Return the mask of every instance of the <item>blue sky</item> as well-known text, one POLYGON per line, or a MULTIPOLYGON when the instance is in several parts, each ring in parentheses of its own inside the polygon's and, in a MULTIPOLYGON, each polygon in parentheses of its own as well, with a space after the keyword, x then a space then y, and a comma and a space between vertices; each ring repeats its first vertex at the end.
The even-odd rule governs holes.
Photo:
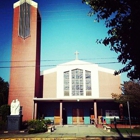
MULTIPOLYGON (((118 70, 124 66, 120 63, 109 63, 112 62, 117 62, 117 58, 118 54, 110 50, 109 47, 106 47, 100 44, 97 44, 95 40, 103 38, 107 35, 107 30, 105 27, 104 22, 99 23, 95 22, 95 16, 89 17, 88 13, 90 9, 87 5, 82 3, 82 0, 36 0, 38 5, 42 20, 41 43, 41 71, 47 69, 51 68, 61 63, 65 63, 65 62, 74 60, 75 58, 74 52, 77 51, 79 52, 79 59, 90 62, 98 64, 102 67, 118 70)), ((17 0, 7 0, 1 1, 0 8, 0 15, 1 19, 0 26, 0 75, 5 81, 9 81, 10 75, 11 45, 12 40, 13 8, 13 3, 17 2, 17 0)), ((125 72, 124 74, 121 74, 121 81, 127 81, 128 79, 125 72)))

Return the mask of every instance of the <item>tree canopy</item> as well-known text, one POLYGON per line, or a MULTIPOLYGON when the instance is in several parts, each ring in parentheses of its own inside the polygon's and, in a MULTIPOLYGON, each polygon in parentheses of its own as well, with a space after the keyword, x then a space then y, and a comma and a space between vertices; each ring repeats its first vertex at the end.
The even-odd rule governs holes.
POLYGON ((0 106, 8 103, 8 97, 9 87, 9 83, 4 81, 0 76, 0 106))
POLYGON ((129 82, 124 82, 124 84, 122 84, 121 91, 122 89, 122 94, 120 94, 112 93, 112 97, 115 101, 124 105, 124 106, 128 105, 126 104, 128 100, 129 101, 131 110, 134 112, 136 112, 138 115, 138 110, 140 110, 140 82, 138 81, 127 81, 129 82))
POLYGON ((139 61, 140 57, 139 51, 140 53, 140 45, 139 41, 140 33, 140 0, 82 0, 82 2, 83 2, 90 6, 91 10, 90 9, 89 14, 90 16, 95 15, 97 21, 103 20, 105 21, 105 25, 108 29, 108 36, 103 39, 97 39, 97 43, 101 43, 105 45, 111 47, 109 48, 117 53, 118 53, 118 62, 119 62, 125 65, 123 67, 115 72, 115 75, 125 72, 127 72, 127 76, 132 80, 136 79, 140 79, 140 65, 139 61))

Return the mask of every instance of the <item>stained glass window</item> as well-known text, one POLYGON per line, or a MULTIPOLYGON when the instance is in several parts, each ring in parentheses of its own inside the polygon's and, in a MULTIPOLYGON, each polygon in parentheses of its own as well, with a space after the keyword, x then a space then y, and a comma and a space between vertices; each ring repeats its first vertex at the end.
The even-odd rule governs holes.
POLYGON ((85 77, 86 83, 85 81, 86 85, 86 95, 89 96, 91 95, 91 72, 89 71, 85 71, 85 77))
POLYGON ((20 5, 20 11, 19 26, 19 36, 25 39, 26 38, 30 35, 30 5, 28 3, 24 2, 24 3, 20 5))
POLYGON ((71 73, 72 81, 72 96, 76 96, 83 95, 83 70, 79 69, 74 69, 74 71, 73 69, 71 73))
POLYGON ((68 71, 64 72, 64 96, 69 96, 70 91, 71 91, 71 95, 74 96, 83 96, 84 94, 84 86, 85 88, 86 96, 91 96, 91 71, 85 71, 85 74, 82 69, 75 69, 71 71, 71 73, 68 71), (83 81, 84 80, 86 81, 83 81))
POLYGON ((67 72, 64 72, 64 96, 69 96, 69 71, 65 71, 67 72))

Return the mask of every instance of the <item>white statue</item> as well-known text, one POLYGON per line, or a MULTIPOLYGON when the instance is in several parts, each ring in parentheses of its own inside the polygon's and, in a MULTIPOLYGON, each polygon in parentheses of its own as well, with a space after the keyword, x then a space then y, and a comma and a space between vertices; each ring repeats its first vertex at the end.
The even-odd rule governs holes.
POLYGON ((20 103, 18 99, 16 99, 16 103, 15 114, 18 115, 19 115, 20 111, 20 103))
POLYGON ((10 106, 11 114, 9 115, 19 115, 20 111, 20 101, 19 103, 18 99, 14 100, 11 102, 11 108, 10 106))
POLYGON ((11 115, 15 115, 15 101, 14 99, 11 103, 10 110, 11 111, 11 115))

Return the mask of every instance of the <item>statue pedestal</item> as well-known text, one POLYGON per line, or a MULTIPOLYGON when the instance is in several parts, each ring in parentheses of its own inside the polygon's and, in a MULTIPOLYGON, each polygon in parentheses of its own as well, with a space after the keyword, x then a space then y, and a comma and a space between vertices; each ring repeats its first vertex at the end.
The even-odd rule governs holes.
POLYGON ((7 122, 8 120, 7 125, 7 130, 10 131, 17 131, 21 129, 22 119, 22 115, 8 115, 7 118, 7 122))

